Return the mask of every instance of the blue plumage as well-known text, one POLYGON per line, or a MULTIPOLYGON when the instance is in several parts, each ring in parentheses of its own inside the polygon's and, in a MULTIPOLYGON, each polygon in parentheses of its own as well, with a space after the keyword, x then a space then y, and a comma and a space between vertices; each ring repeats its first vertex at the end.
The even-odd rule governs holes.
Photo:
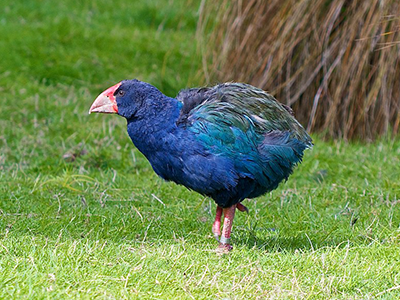
POLYGON ((127 119, 128 133, 134 144, 148 159, 156 173, 166 180, 173 181, 205 195, 212 197, 220 207, 229 207, 247 198, 252 198, 274 189, 291 174, 294 166, 301 161, 305 149, 313 146, 310 137, 292 115, 290 109, 282 105, 267 93, 250 85, 234 83, 223 84, 208 88, 192 89, 180 92, 176 99, 168 97, 149 84, 136 80, 122 81, 115 94, 118 113, 127 119))

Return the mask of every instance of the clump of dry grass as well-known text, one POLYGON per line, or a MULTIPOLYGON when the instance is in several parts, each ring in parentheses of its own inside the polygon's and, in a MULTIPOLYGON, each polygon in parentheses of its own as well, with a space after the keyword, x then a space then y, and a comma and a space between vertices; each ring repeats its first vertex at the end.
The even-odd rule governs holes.
POLYGON ((397 134, 399 130, 400 116, 400 2, 396 0, 315 0, 241 0, 233 1, 223 0, 218 3, 206 2, 201 14, 199 25, 199 32, 206 32, 211 20, 208 16, 217 16, 217 20, 210 36, 201 35, 208 40, 201 42, 204 47, 204 72, 208 81, 245 81, 269 91, 281 101, 292 106, 298 119, 310 130, 320 132, 333 137, 372 139, 379 135, 390 133, 397 134))

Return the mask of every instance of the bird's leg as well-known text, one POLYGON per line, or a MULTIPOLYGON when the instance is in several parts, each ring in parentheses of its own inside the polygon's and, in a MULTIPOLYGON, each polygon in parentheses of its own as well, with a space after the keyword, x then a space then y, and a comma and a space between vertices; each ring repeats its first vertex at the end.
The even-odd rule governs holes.
POLYGON ((237 205, 233 205, 232 207, 226 208, 223 209, 224 217, 224 221, 222 233, 219 246, 219 250, 221 250, 225 252, 232 250, 233 247, 230 244, 230 237, 232 228, 233 220, 234 218, 237 205))
POLYGON ((212 231, 217 241, 219 241, 219 237, 221 233, 221 229, 220 228, 221 224, 221 220, 223 209, 219 206, 217 206, 215 220, 213 224, 212 231))

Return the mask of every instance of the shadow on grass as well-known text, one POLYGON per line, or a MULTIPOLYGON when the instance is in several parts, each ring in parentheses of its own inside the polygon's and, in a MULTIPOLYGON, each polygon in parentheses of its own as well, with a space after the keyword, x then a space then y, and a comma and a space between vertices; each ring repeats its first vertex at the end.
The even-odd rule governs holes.
POLYGON ((239 237, 235 238, 234 244, 238 246, 243 246, 249 249, 253 249, 255 248, 263 251, 274 252, 286 252, 293 253, 297 251, 313 251, 317 250, 321 248, 330 247, 342 247, 344 248, 349 242, 352 243, 351 241, 343 239, 337 238, 333 238, 326 240, 322 239, 318 239, 311 238, 310 240, 307 236, 298 235, 291 237, 272 236, 264 238, 241 238, 239 237))
POLYGON ((255 232, 249 229, 236 230, 233 243, 238 247, 244 247, 250 249, 257 249, 270 252, 286 252, 293 253, 297 251, 315 251, 319 249, 328 247, 333 248, 343 248, 355 245, 369 245, 371 242, 384 244, 386 240, 373 239, 358 232, 359 233, 351 232, 350 230, 346 232, 342 231, 337 227, 328 233, 321 231, 322 232, 311 231, 307 233, 295 230, 291 233, 286 233, 284 235, 272 229, 263 229, 255 232))

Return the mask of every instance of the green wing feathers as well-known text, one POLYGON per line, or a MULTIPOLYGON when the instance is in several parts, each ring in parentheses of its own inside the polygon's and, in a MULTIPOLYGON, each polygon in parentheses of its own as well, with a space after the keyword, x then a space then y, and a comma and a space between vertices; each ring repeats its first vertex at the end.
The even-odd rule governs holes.
MULTIPOLYGON (((220 126, 233 127, 242 130, 243 132, 252 131, 257 135, 261 136, 268 132, 275 131, 289 132, 291 137, 305 143, 308 147, 312 147, 312 141, 310 137, 304 129, 293 116, 290 108, 278 102, 274 97, 262 90, 251 85, 240 83, 225 83, 210 88, 192 89, 181 92, 177 98, 184 103, 179 122, 183 121, 190 126, 197 122, 205 122, 220 126)), ((220 136, 222 133, 215 133, 220 136)))

